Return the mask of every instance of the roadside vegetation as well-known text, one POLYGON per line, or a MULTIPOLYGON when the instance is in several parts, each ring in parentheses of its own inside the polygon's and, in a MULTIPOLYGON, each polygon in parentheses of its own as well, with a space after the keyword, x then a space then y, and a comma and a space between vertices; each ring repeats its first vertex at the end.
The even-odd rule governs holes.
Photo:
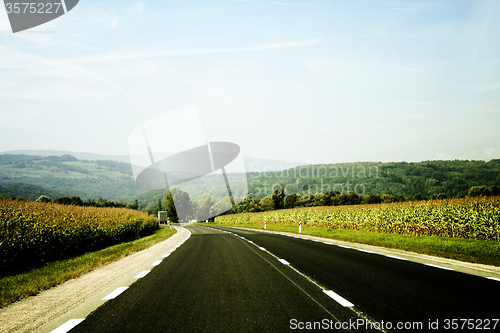
POLYGON ((29 296, 35 295, 42 291, 50 288, 77 277, 136 252, 143 250, 172 236, 177 231, 161 225, 153 234, 136 240, 115 245, 93 252, 88 252, 79 256, 57 261, 51 262, 41 267, 31 269, 19 274, 0 277, 0 308, 29 296))
POLYGON ((263 229, 265 223, 268 230, 286 231, 298 233, 298 223, 302 220, 302 233, 306 234, 349 241, 395 248, 474 262, 500 266, 500 251, 498 251, 500 238, 500 197, 474 197, 459 199, 448 199, 413 202, 327 207, 307 207, 264 212, 223 215, 216 218, 214 223, 224 226, 238 226, 263 229))
POLYGON ((157 220, 145 213, 128 209, 71 206, 49 203, 14 200, 0 200, 0 275, 15 274, 53 261, 75 256, 91 251, 95 251, 113 245, 134 240, 152 234, 158 227, 157 220))

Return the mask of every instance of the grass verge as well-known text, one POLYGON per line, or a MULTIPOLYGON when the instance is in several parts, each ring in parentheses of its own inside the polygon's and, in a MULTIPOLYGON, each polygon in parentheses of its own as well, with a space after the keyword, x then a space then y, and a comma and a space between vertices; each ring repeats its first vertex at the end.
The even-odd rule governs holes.
MULTIPOLYGON (((491 241, 467 239, 430 236, 412 236, 396 234, 370 232, 309 227, 302 227, 302 234, 333 239, 357 243, 380 246, 388 248, 392 248, 430 255, 470 262, 498 266, 500 266, 500 259, 499 242, 491 241)), ((298 234, 299 226, 275 225, 267 225, 267 230, 294 233, 298 234)), ((263 224, 228 224, 200 223, 200 225, 212 225, 225 227, 229 226, 259 229, 263 229, 263 224)))
POLYGON ((161 225, 160 228, 152 235, 141 238, 134 241, 115 245, 95 252, 89 252, 83 255, 68 259, 49 263, 45 266, 15 275, 0 278, 0 308, 20 300, 26 297, 31 296, 69 280, 78 277, 95 269, 120 259, 131 254, 145 249, 172 236, 177 231, 161 225))

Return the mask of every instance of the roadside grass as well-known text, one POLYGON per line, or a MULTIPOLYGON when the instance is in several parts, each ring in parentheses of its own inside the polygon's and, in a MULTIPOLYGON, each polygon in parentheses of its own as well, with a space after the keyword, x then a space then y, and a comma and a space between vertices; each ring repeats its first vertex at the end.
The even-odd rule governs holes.
POLYGON ((69 280, 80 276, 93 270, 134 253, 145 249, 172 236, 177 231, 174 229, 170 230, 167 226, 161 226, 154 234, 130 242, 118 244, 98 251, 86 253, 83 255, 59 261, 52 262, 42 267, 38 268, 16 275, 8 276, 0 278, 0 308, 29 296, 35 295, 42 291, 50 288, 69 280))
MULTIPOLYGON (((469 262, 489 265, 500 266, 500 243, 495 241, 440 237, 434 236, 413 236, 397 234, 382 233, 311 227, 302 227, 302 234, 351 242, 378 246, 397 249, 469 262)), ((266 230, 293 233, 299 234, 299 226, 279 225, 272 225, 268 224, 266 230)), ((209 225, 225 227, 237 227, 257 229, 263 229, 263 224, 235 224, 199 223, 199 225, 209 225)))

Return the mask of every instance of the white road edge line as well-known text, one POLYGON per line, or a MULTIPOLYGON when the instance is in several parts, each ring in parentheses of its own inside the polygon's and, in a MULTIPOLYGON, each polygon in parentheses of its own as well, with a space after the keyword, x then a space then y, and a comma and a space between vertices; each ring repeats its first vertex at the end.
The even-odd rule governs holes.
POLYGON ((397 259, 402 260, 407 260, 407 259, 400 257, 392 255, 386 255, 386 257, 397 259))
POLYGON ((136 277, 136 279, 145 277, 150 271, 151 270, 145 270, 147 271, 143 271, 139 273, 139 274, 134 277, 135 279, 136 277))
POLYGON ((85 320, 85 318, 83 319, 73 319, 69 320, 65 323, 54 330, 49 333, 65 333, 69 331, 80 323, 85 320))
POLYGON ((109 294, 101 300, 110 300, 115 298, 127 289, 129 288, 127 287, 120 287, 116 289, 116 290, 109 294))
POLYGON ((359 251, 371 254, 375 253, 373 252, 368 250, 360 249, 356 249, 359 251))
POLYGON ((161 257, 164 258, 165 258, 169 256, 171 254, 169 253, 165 254, 161 257))
POLYGON ((259 247, 260 250, 265 251, 267 250, 263 247, 259 247))
POLYGON ((290 263, 284 259, 278 259, 278 262, 279 260, 282 264, 286 265, 290 265, 290 263))
POLYGON ((163 260, 158 260, 154 262, 153 261, 152 266, 156 266, 160 264, 162 261, 163 260))
POLYGON ((432 264, 424 264, 431 267, 433 267, 438 268, 446 270, 454 270, 451 268, 445 267, 432 264))
POLYGON ((500 281, 500 278, 490 277, 485 277, 488 279, 495 280, 496 281, 500 281))
POLYGON ((344 298, 334 292, 330 290, 323 290, 323 292, 340 304, 345 307, 352 307, 355 305, 353 304, 344 298))

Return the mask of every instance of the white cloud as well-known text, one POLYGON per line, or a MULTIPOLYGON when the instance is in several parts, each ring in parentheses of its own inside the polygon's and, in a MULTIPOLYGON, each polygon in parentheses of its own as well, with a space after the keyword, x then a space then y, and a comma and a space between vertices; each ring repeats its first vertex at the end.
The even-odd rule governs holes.
POLYGON ((291 6, 300 6, 319 7, 329 7, 331 6, 317 4, 301 3, 294 3, 276 2, 262 1, 242 0, 231 0, 229 1, 238 2, 250 2, 255 3, 270 4, 274 5, 291 6))
POLYGON ((313 40, 308 40, 288 42, 281 42, 258 45, 240 48, 205 48, 183 49, 178 49, 158 51, 148 52, 118 52, 74 59, 71 61, 74 63, 101 62, 136 59, 153 58, 176 56, 218 53, 237 52, 260 51, 275 49, 307 46, 317 44, 322 42, 322 39, 311 39, 313 40))
POLYGON ((28 54, 9 48, 0 46, 0 68, 3 82, 9 82, 9 85, 0 91, 0 97, 5 98, 78 98, 94 96, 100 97, 121 91, 121 86, 109 78, 86 67, 81 64, 75 64, 70 61, 46 58, 28 54))
POLYGON ((142 2, 134 2, 126 7, 125 10, 128 14, 138 14, 143 12, 145 7, 145 4, 142 2))
POLYGON ((483 84, 479 85, 478 90, 482 91, 499 90, 500 90, 500 82, 496 83, 483 84))
POLYGON ((443 153, 435 153, 436 160, 452 160, 456 159, 463 160, 480 160, 489 161, 493 159, 500 159, 500 149, 492 147, 488 147, 481 150, 480 151, 474 150, 470 153, 457 156, 454 156, 443 153))

